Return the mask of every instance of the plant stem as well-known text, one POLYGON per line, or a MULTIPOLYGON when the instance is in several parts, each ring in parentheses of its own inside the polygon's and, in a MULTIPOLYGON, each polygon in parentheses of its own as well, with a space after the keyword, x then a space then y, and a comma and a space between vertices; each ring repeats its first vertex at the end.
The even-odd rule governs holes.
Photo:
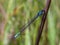
POLYGON ((39 45, 39 43, 42 33, 43 29, 46 19, 48 11, 50 6, 51 0, 47 0, 45 10, 44 8, 45 12, 46 13, 44 13, 42 18, 41 23, 38 30, 38 35, 37 36, 35 45, 39 45))

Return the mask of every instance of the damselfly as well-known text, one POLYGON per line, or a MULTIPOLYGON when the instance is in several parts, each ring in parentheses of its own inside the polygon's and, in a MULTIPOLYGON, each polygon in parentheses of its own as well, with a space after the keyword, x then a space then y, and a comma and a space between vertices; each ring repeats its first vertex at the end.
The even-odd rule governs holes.
POLYGON ((43 15, 45 11, 44 10, 40 10, 42 11, 39 11, 37 15, 30 21, 28 22, 30 23, 25 24, 25 26, 20 30, 21 31, 14 35, 14 38, 17 38, 20 34, 20 32, 21 32, 22 33, 29 25, 30 27, 30 24, 36 20, 39 16, 43 15))

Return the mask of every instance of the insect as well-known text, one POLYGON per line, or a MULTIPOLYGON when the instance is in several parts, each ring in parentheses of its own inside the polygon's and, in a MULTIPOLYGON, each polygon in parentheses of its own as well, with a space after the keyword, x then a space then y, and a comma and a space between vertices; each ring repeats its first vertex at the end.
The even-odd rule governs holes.
POLYGON ((20 34, 21 33, 29 26, 30 26, 30 24, 34 22, 38 17, 44 14, 44 10, 40 10, 42 11, 39 11, 37 15, 30 21, 28 22, 30 23, 25 24, 25 26, 19 31, 21 32, 19 32, 13 36, 15 37, 13 38, 17 38, 20 34))

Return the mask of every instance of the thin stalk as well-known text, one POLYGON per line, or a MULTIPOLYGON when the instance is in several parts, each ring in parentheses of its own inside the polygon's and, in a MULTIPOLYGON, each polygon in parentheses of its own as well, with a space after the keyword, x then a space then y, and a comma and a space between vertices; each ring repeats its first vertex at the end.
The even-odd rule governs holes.
POLYGON ((9 0, 8 2, 10 3, 8 3, 8 8, 7 8, 7 16, 6 16, 6 22, 8 22, 6 23, 6 27, 5 27, 4 39, 3 39, 3 45, 8 45, 9 44, 10 39, 8 39, 8 35, 9 33, 8 32, 10 29, 12 25, 11 21, 9 20, 10 14, 12 14, 13 8, 14 8, 14 0, 9 0), (7 24, 7 23, 9 23, 7 24))
POLYGON ((37 36, 35 45, 39 45, 39 43, 42 33, 43 29, 47 16, 48 11, 51 3, 51 0, 47 0, 46 5, 44 11, 45 9, 45 13, 44 13, 42 18, 41 23, 38 30, 38 35, 37 36))

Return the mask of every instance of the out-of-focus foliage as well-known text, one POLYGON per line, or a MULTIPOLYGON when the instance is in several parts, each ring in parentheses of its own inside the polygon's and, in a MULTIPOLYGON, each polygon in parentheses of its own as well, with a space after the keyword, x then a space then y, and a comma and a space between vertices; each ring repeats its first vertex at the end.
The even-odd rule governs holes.
MULTIPOLYGON (((15 39, 11 39, 11 38, 14 34, 18 33, 23 26, 24 24, 28 24, 28 23, 38 12, 38 11, 42 10, 45 6, 45 4, 47 0, 0 0, 0 6, 1 4, 0 8, 2 6, 3 7, 2 10, 3 8, 2 12, 3 10, 2 14, 0 10, 0 45, 34 45, 36 41, 37 32, 41 21, 42 16, 41 16, 34 21, 23 33, 22 31, 22 34, 15 39), (5 10, 5 15, 4 13, 5 10)), ((52 0, 51 3, 51 4, 48 14, 47 18, 43 31, 41 38, 40 43, 39 45, 60 45, 60 0, 52 0)))

